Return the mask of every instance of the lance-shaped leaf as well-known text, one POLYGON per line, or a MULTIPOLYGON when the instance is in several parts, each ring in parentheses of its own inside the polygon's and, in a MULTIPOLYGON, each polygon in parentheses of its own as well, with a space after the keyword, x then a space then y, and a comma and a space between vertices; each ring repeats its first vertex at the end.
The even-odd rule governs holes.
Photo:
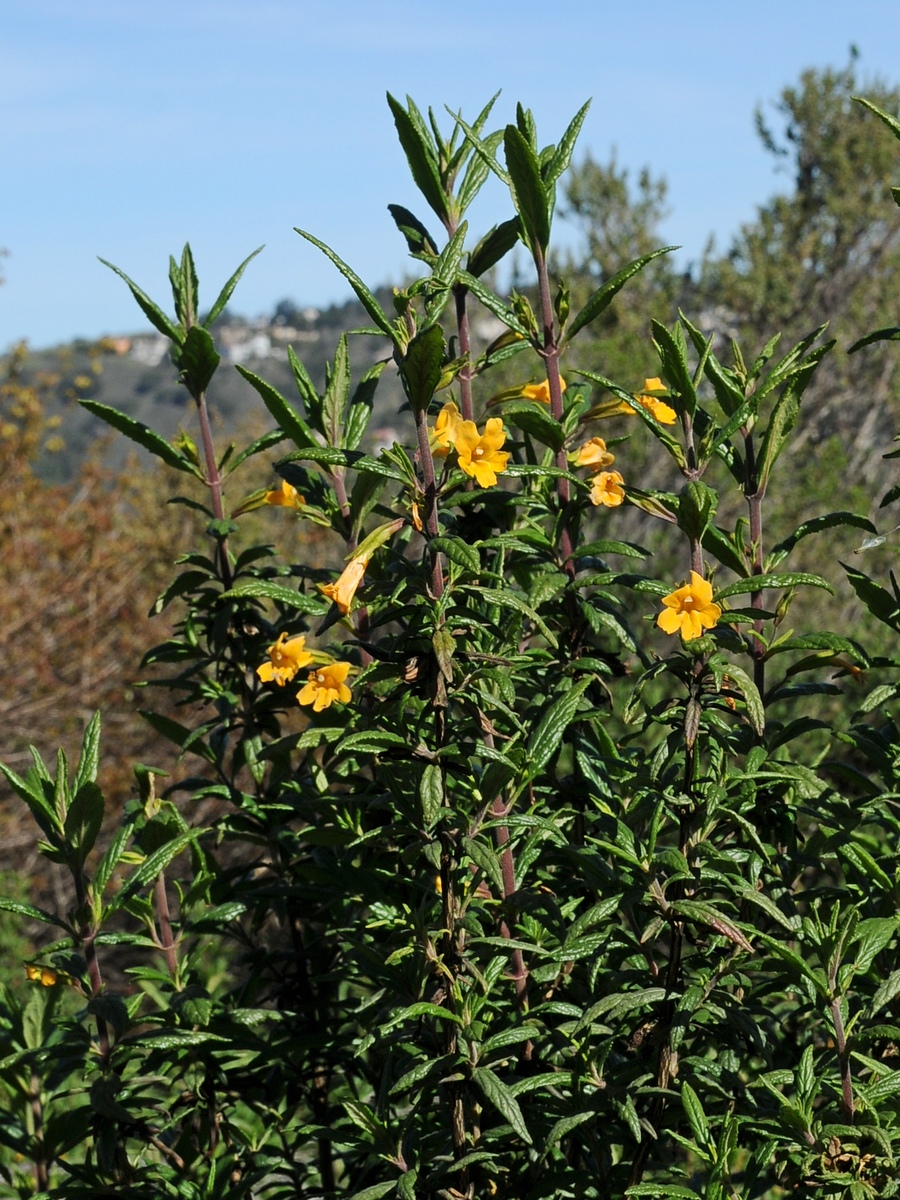
POLYGON ((396 333, 391 322, 378 303, 375 297, 362 280, 332 249, 308 232, 295 227, 296 232, 321 250, 337 268, 350 285, 368 314, 379 329, 396 345, 396 333))
POLYGON ((810 354, 803 363, 788 380, 773 410, 761 443, 759 455, 760 466, 759 481, 761 490, 765 490, 772 469, 785 446, 798 416, 801 397, 821 359, 831 350, 836 341, 831 340, 810 354))
POLYGON ((591 682, 591 678, 587 677, 580 680, 555 701, 544 714, 529 740, 526 762, 527 779, 533 779, 537 777, 557 751, 566 730, 572 722, 578 710, 582 695, 591 682))
POLYGON ((900 340, 900 327, 885 327, 866 335, 851 345, 848 350, 848 354, 852 354, 868 345, 881 341, 894 340, 900 340))
POLYGON ((520 1139, 531 1145, 533 1140, 527 1128, 518 1101, 505 1083, 492 1071, 486 1067, 475 1067, 472 1071, 472 1080, 492 1106, 496 1108, 507 1121, 520 1139))
POLYGON ((100 258, 99 261, 110 269, 126 282, 134 298, 148 319, 155 328, 177 346, 181 344, 184 334, 156 304, 122 271, 107 260, 100 258))
POLYGON ((550 216, 548 199, 542 180, 538 159, 528 140, 516 126, 507 125, 504 135, 504 145, 510 186, 515 206, 521 218, 524 232, 530 247, 545 257, 550 237, 550 216))
POLYGON ((440 326, 435 324, 420 332, 412 339, 400 364, 400 372, 405 391, 414 410, 422 413, 427 408, 441 379, 445 347, 444 337, 440 326))
POLYGON ((447 288, 452 286, 457 280, 464 247, 465 238, 468 230, 467 222, 463 221, 453 235, 433 266, 432 273, 432 281, 435 286, 447 288))
POLYGON ((521 223, 519 217, 514 217, 492 228, 479 242, 469 255, 467 266, 468 271, 472 276, 481 277, 506 255, 520 239, 521 223))
POLYGON ((389 204, 388 209, 398 228, 406 240, 410 254, 415 257, 430 260, 438 255, 436 243, 424 225, 407 209, 401 205, 389 204))
POLYGON ((851 99, 865 107, 880 119, 891 131, 898 140, 900 140, 900 121, 895 117, 887 113, 878 107, 868 99, 857 96, 852 96, 851 99))
POLYGON ((879 620, 893 629, 900 630, 900 603, 897 598, 866 575, 842 562, 841 565, 846 572, 851 585, 869 612, 879 620))
POLYGON ((556 147, 543 173, 544 186, 548 189, 555 188, 556 182, 567 169, 570 164, 576 141, 588 112, 591 102, 590 98, 579 110, 570 123, 556 147))
POLYGON ((181 379, 194 399, 198 399, 206 390, 220 360, 210 333, 202 325, 193 325, 188 331, 176 360, 181 379))
POLYGON ((392 113, 400 142, 405 154, 415 183, 434 212, 446 223, 449 217, 448 198, 442 182, 438 160, 427 128, 415 103, 407 96, 408 111, 392 95, 387 92, 387 100, 392 113))
POLYGON ((104 421, 171 467, 199 477, 199 472, 196 467, 187 457, 176 450, 161 436, 142 423, 117 410, 93 400, 81 400, 81 406, 104 421))
POLYGON ((745 594, 769 588, 785 588, 803 585, 817 587, 833 593, 832 587, 820 576, 804 572, 790 572, 786 573, 771 573, 755 575, 731 583, 716 592, 717 600, 740 594, 745 594))
POLYGON ((336 447, 341 446, 344 415, 350 392, 350 367, 347 334, 342 331, 332 364, 326 363, 326 385, 322 400, 322 413, 323 429, 328 445, 336 447))
POLYGON ((565 340, 570 341, 579 331, 598 317, 608 306, 627 281, 635 275, 652 260, 664 254, 670 253, 679 247, 670 246, 661 248, 642 256, 626 265, 595 291, 569 325, 565 340))
POLYGON ((682 327, 677 323, 672 331, 658 321, 651 319, 651 328, 654 339, 660 351, 664 375, 680 398, 682 408, 693 418, 697 407, 697 396, 692 374, 687 364, 686 347, 682 327))
POLYGON ((249 255, 240 265, 223 287, 205 319, 204 324, 208 329, 225 308, 236 286, 250 262, 265 248, 261 245, 249 255))
POLYGON ((787 556, 801 539, 837 526, 849 526, 874 531, 875 527, 866 517, 856 514, 842 511, 823 515, 802 523, 791 535, 773 548, 766 561, 766 569, 771 570, 787 556))

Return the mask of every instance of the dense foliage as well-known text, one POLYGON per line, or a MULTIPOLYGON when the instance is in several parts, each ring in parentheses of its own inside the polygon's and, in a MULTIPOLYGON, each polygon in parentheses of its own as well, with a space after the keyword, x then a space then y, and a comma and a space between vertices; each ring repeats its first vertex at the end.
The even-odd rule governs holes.
MULTIPOLYGON (((167 785, 161 764, 135 766, 136 793, 106 838, 100 716, 88 721, 79 757, 1 770, 40 828, 40 853, 68 882, 70 900, 45 908, 16 897, 0 905, 53 930, 26 970, 28 989, 5 988, 0 1012, 4 1196, 460 1198, 890 1196, 897 1192, 898 1115, 897 728, 891 715, 900 664, 838 631, 790 628, 797 593, 834 584, 794 564, 808 538, 850 528, 860 540, 876 532, 865 513, 820 512, 775 541, 766 527, 805 395, 836 350, 818 319, 783 343, 775 327, 746 342, 721 338, 703 314, 644 312, 643 382, 617 379, 589 336, 667 255, 648 245, 576 297, 555 273, 551 239, 558 187, 569 166, 587 105, 555 143, 542 147, 529 110, 489 134, 493 104, 445 133, 432 114, 388 97, 398 134, 429 215, 391 207, 419 274, 385 306, 336 252, 305 232, 350 283, 404 388, 403 437, 374 454, 362 449, 385 359, 353 379, 345 334, 319 387, 293 351, 294 398, 242 367, 276 426, 242 448, 217 449, 210 416, 220 359, 211 333, 250 259, 204 311, 191 249, 171 261, 172 316, 123 275, 147 319, 170 342, 173 365, 196 410, 199 436, 167 438, 94 398, 83 406, 161 460, 179 481, 175 503, 206 525, 154 607, 179 614, 170 634, 144 657, 161 699, 145 716, 193 770, 167 785), (616 523, 629 506, 658 522, 677 568, 665 577, 616 523), (508 187, 510 219, 475 239, 465 213, 488 181, 508 187), (500 296, 487 281, 516 244, 534 263, 535 292, 500 296), (654 487, 632 469, 630 433, 640 427, 655 449, 654 487), (471 331, 476 305, 503 323, 501 335, 481 346, 471 331), (236 469, 256 474, 251 492, 234 490, 236 469), (266 517, 276 545, 252 537, 266 517)), ((853 566, 846 575, 873 619, 896 635, 900 597, 853 566)))

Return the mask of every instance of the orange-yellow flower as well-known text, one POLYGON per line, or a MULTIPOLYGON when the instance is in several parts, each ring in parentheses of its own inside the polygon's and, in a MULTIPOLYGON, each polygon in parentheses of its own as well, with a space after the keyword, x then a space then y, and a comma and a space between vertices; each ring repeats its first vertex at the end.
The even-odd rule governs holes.
POLYGON ((309 673, 308 681, 298 694, 297 699, 301 705, 312 705, 315 712, 319 712, 336 701, 347 704, 352 698, 351 690, 344 682, 349 672, 351 664, 347 662, 335 662, 319 667, 309 673))
POLYGON ((624 502, 625 497, 623 476, 617 471, 601 471, 593 476, 590 497, 593 504, 597 506, 616 507, 624 502))
POLYGON ((344 615, 349 613, 355 593, 362 582, 365 572, 371 556, 367 553, 353 557, 336 582, 332 584, 319 585, 320 589, 325 596, 333 601, 344 615))
POLYGON ((506 440, 502 421, 499 417, 487 419, 484 433, 480 435, 474 421, 461 421, 456 437, 456 443, 459 465, 465 473, 474 478, 480 487, 494 486, 497 482, 497 475, 506 470, 509 453, 501 450, 506 440))
POLYGON ((437 415, 434 426, 430 429, 432 454, 439 458, 446 458, 450 450, 455 443, 459 428, 463 422, 462 417, 455 403, 451 401, 445 404, 437 415))
POLYGON ((292 507, 298 508, 305 503, 305 499, 294 486, 286 481, 282 481, 281 488, 265 492, 265 505, 292 507))
MULTIPOLYGON (((525 398, 539 401, 550 404, 551 398, 549 380, 546 379, 539 384, 531 384, 523 386, 521 393, 525 398)), ((567 385, 564 379, 560 376, 560 389, 562 394, 566 391, 567 385)))
POLYGON ((634 395, 635 400, 648 410, 662 424, 674 424, 678 418, 674 409, 657 397, 648 393, 667 390, 665 385, 659 377, 645 379, 643 392, 634 395))
POLYGON ((59 973, 52 969, 35 964, 25 964, 26 977, 29 981, 38 982, 45 987, 49 987, 55 985, 59 980, 59 973))
POLYGON ((705 629, 712 629, 720 620, 722 608, 712 600, 712 584, 692 569, 690 582, 662 599, 662 603, 666 606, 657 619, 657 625, 668 634, 680 633, 684 641, 688 641, 700 637, 705 629))
POLYGON ((293 679, 297 672, 312 661, 312 654, 305 649, 305 637, 301 635, 285 641, 286 635, 283 631, 275 642, 268 650, 270 661, 262 664, 257 668, 257 674, 263 682, 274 682, 281 686, 293 679))
POLYGON ((614 455, 608 451, 605 440, 599 436, 595 436, 584 443, 579 447, 574 459, 574 465, 578 467, 590 467, 593 473, 611 465, 615 460, 614 455))

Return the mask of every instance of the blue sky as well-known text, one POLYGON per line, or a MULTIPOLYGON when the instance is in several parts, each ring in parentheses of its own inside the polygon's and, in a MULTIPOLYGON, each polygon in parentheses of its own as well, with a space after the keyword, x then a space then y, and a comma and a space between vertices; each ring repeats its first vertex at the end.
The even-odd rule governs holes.
MULTIPOLYGON (((233 308, 251 315, 270 310, 282 298, 319 306, 345 298, 348 289, 329 263, 292 231, 300 225, 330 244, 372 285, 401 278, 409 260, 385 208, 394 201, 427 215, 408 176, 385 100, 386 90, 442 112, 445 103, 472 116, 497 89, 496 126, 512 120, 517 99, 534 109, 541 142, 555 141, 586 97, 594 99, 579 145, 604 162, 614 147, 620 164, 666 176, 670 191, 664 239, 682 245, 682 264, 697 259, 710 232, 722 244, 781 183, 753 130, 753 108, 768 104, 808 66, 845 65, 851 42, 860 49, 859 74, 900 80, 900 5, 875 0, 756 0, 749 2, 559 0, 458 0, 452 5, 423 1, 313 0, 29 0, 0 11, 0 141, 5 168, 0 243, 9 250, 0 297, 0 350, 22 336, 38 347, 68 339, 141 329, 144 321, 123 284, 96 260, 98 255, 119 265, 158 300, 168 300, 167 261, 189 239, 194 250, 206 304, 245 254, 265 242, 234 297, 233 308)), ((508 198, 498 181, 488 181, 485 198, 472 212, 473 233, 508 215, 508 198)))

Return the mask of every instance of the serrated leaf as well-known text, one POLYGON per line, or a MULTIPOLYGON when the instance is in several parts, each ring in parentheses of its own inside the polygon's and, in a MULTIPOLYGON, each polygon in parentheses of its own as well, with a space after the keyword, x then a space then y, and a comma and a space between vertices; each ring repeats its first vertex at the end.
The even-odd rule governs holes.
POLYGON ((447 196, 441 180, 438 162, 423 122, 414 120, 414 115, 418 115, 412 102, 407 96, 407 101, 411 111, 407 111, 391 94, 387 92, 387 100, 392 113, 400 142, 407 159, 414 181, 429 205, 445 224, 449 216, 447 196))
POLYGON ((302 612, 317 615, 327 612, 329 605, 317 597, 304 594, 291 587, 269 580, 252 578, 237 583, 234 588, 222 594, 222 599, 234 599, 251 598, 272 600, 302 612))
POLYGON ((623 267, 592 294, 566 330, 566 341, 570 340, 583 328, 595 320, 609 305, 627 281, 635 275, 653 259, 672 252, 679 247, 667 246, 642 256, 623 267))
POLYGON ((194 398, 198 399, 206 390, 211 379, 221 360, 215 348, 213 340, 208 331, 201 325, 193 325, 187 332, 177 357, 177 364, 181 378, 194 398))
POLYGON ((267 409, 287 438, 300 448, 318 448, 320 444, 313 432, 292 405, 270 384, 241 365, 236 363, 236 369, 259 395, 267 409))
POLYGON ((558 749, 566 730, 575 718, 583 693, 592 681, 589 677, 580 680, 554 702, 544 714, 531 736, 528 745, 526 778, 530 780, 538 776, 558 749))
POLYGON ((717 591, 716 599, 722 599, 741 594, 745 594, 771 588, 785 588, 803 585, 821 588, 833 594, 833 588, 820 576, 804 572, 794 572, 792 573, 770 573, 750 576, 732 583, 717 591))
POLYGON ((295 231, 322 251, 337 268, 348 282, 376 326, 391 340, 392 344, 396 344, 396 336, 394 328, 372 293, 355 272, 329 247, 311 234, 301 229, 295 227, 295 231))
POLYGON ((548 199, 541 177, 540 167, 534 151, 528 141, 515 125, 507 125, 504 135, 504 145, 509 182, 515 206, 521 218, 524 232, 532 249, 545 257, 550 237, 550 217, 548 199))
POLYGON ((225 308, 236 286, 250 262, 265 248, 261 246, 248 255, 236 270, 220 291, 219 295, 207 315, 204 323, 207 328, 212 324, 225 308))
POLYGON ((134 298, 148 319, 155 328, 177 346, 181 344, 183 334, 152 300, 121 270, 103 258, 98 260, 110 269, 126 282, 134 298))
POLYGON ((505 1083, 487 1067, 475 1067, 472 1071, 472 1079, 484 1096, 501 1114, 511 1126, 516 1134, 529 1145, 533 1144, 532 1138, 527 1128, 518 1102, 505 1083))
POLYGON ((80 405, 87 410, 163 461, 170 467, 199 477, 199 472, 191 461, 176 450, 161 436, 142 423, 113 408, 92 400, 80 400, 80 405))

